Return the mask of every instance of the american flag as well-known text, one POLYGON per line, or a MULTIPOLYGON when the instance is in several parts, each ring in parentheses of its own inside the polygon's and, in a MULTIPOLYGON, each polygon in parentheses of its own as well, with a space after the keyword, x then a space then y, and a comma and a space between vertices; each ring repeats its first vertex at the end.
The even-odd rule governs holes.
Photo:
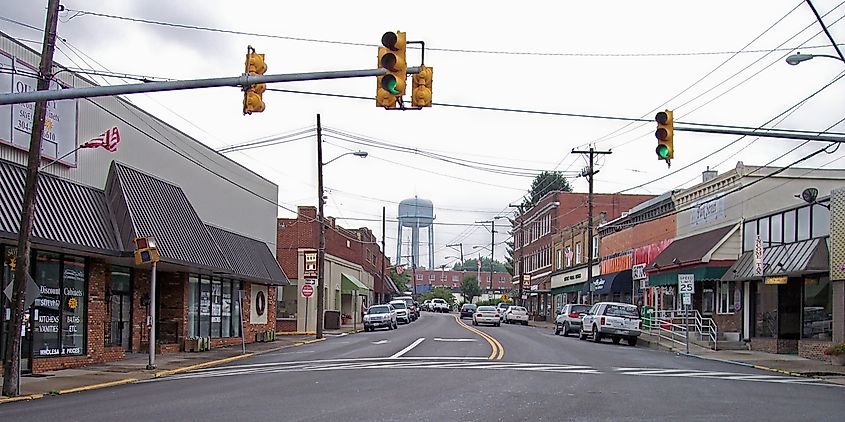
POLYGON ((399 265, 397 266, 396 267, 396 273, 400 275, 404 272, 404 267, 400 265, 399 265))
POLYGON ((118 144, 120 141, 120 134, 117 127, 113 127, 102 134, 81 145, 79 148, 93 148, 102 147, 111 152, 116 152, 118 144))

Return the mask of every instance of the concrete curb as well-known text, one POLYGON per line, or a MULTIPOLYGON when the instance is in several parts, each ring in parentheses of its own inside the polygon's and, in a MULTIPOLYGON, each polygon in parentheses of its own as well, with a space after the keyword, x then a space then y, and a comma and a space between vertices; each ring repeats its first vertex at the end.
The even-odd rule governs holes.
POLYGON ((283 336, 302 335, 316 335, 316 331, 294 331, 292 332, 276 332, 276 336, 283 336))
POLYGON ((45 394, 31 394, 29 395, 13 397, 4 397, 0 398, 0 405, 13 402, 33 400, 42 398, 45 394))
POLYGON ((824 378, 807 375, 801 373, 767 367, 762 365, 758 365, 745 362, 709 357, 693 354, 675 353, 680 356, 686 356, 704 360, 714 361, 723 363, 736 365, 783 374, 795 377, 820 379, 823 380, 824 378))
POLYGON ((136 378, 126 378, 126 379, 85 386, 61 390, 56 393, 60 395, 72 393, 91 390, 110 387, 120 385, 126 384, 134 382, 139 380, 136 378))
POLYGON ((248 353, 229 357, 215 360, 187 366, 170 370, 159 371, 154 374, 152 378, 157 378, 189 371, 192 370, 205 368, 243 359, 254 355, 254 353, 248 353))

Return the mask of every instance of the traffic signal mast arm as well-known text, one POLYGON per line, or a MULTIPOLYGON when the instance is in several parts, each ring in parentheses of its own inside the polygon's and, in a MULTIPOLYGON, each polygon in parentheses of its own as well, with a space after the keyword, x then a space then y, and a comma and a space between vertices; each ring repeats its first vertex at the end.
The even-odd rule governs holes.
POLYGON ((673 130, 680 131, 719 134, 736 135, 773 138, 802 140, 830 142, 837 143, 845 143, 845 137, 841 137, 820 135, 814 135, 803 133, 787 132, 776 130, 765 129, 755 130, 747 130, 723 128, 701 127, 690 127, 676 126, 673 130))
MULTIPOLYGON (((153 82, 110 86, 104 86, 23 92, 23 93, 0 94, 0 105, 17 104, 41 101, 47 101, 82 98, 102 97, 140 93, 170 91, 220 87, 248 87, 255 84, 352 78, 379 76, 387 74, 386 69, 366 69, 364 70, 347 70, 254 76, 250 75, 243 75, 232 77, 153 82)), ((416 74, 420 72, 420 67, 411 67, 407 69, 407 74, 416 74)))

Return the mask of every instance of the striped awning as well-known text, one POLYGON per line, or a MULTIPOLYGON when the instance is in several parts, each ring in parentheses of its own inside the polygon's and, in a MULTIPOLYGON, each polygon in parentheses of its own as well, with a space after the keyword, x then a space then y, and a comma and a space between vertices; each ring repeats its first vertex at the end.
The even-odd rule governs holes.
POLYGON ((829 272, 829 251, 826 238, 816 238, 788 244, 769 247, 764 249, 762 259, 763 275, 756 275, 754 270, 755 264, 753 251, 745 252, 725 274, 722 278, 723 281, 759 280, 763 277, 776 276, 799 276, 817 273, 829 272))

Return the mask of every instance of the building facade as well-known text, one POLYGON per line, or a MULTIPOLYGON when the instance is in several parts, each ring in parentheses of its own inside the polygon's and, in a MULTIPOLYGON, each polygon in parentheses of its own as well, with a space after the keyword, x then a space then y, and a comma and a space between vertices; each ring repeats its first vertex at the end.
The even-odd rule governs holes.
MULTIPOLYGON (((375 237, 369 228, 347 229, 337 225, 334 218, 326 216, 325 247, 324 308, 327 312, 325 328, 330 328, 339 316, 341 321, 360 322, 362 308, 375 303, 382 303, 399 292, 389 277, 390 261, 385 257, 375 237)), ((277 256, 279 263, 291 280, 290 285, 279 287, 276 296, 277 300, 276 317, 280 331, 314 331, 316 327, 317 294, 309 298, 302 297, 302 285, 313 284, 316 290, 316 277, 307 277, 308 270, 316 271, 316 258, 319 242, 319 226, 316 207, 300 206, 296 218, 278 218, 278 245, 277 256)))
MULTIPOLYGON (((156 305, 156 350, 163 352, 191 349, 198 338, 208 338, 212 347, 254 340, 260 333, 275 330, 275 321, 266 315, 273 313, 275 286, 288 283, 274 257, 277 186, 119 97, 109 97, 86 100, 63 100, 49 103, 33 235, 30 274, 33 278, 24 319, 22 368, 37 372, 121 359, 127 352, 147 352, 150 338, 148 319, 152 302, 156 305), (133 238, 154 236, 160 253, 155 302, 150 296, 150 265, 135 265, 133 238), (115 150, 80 148, 83 143, 102 135, 114 142, 120 136, 115 150)), ((16 249, 25 175, 32 103, 0 107, 0 214, 0 253, 3 257, 2 288, 11 293, 17 264, 16 249)), ((0 36, 0 62, 22 72, 0 74, 0 92, 35 88, 36 82, 23 71, 37 70, 38 54, 10 38, 0 36)), ((93 83, 56 65, 56 88, 89 87, 93 83)), ((9 295, 2 295, 1 348, 9 334, 11 315, 9 295)))

